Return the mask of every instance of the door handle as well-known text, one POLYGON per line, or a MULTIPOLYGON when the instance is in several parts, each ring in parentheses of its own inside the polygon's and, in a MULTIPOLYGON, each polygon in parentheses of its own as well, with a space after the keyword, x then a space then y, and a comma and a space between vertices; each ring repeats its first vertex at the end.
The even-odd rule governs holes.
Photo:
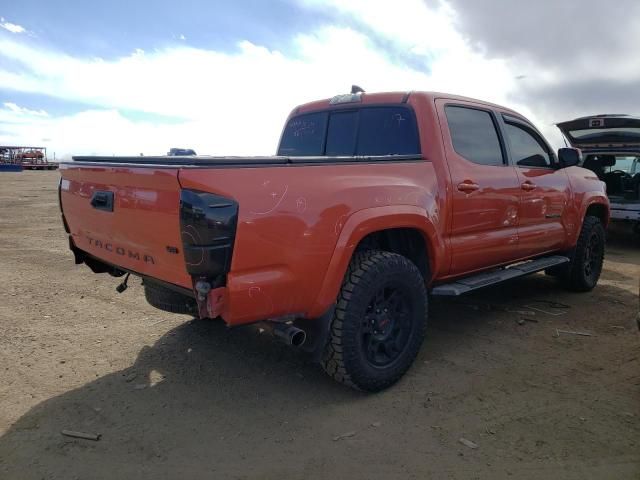
POLYGON ((529 181, 527 181, 521 184, 522 191, 523 190, 528 191, 532 191, 536 189, 537 187, 538 186, 529 181))
POLYGON ((458 184, 457 188, 458 190, 463 192, 469 194, 480 189, 479 185, 471 182, 470 181, 466 181, 459 184, 458 184))

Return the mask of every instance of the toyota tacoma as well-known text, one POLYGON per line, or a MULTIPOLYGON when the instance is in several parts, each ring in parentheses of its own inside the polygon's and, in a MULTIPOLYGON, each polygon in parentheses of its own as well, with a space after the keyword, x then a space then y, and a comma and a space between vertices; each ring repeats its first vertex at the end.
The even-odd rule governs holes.
POLYGON ((366 391, 378 391, 395 383, 413 363, 425 335, 429 296, 454 296, 543 270, 574 291, 588 291, 595 287, 602 269, 609 209, 604 183, 590 170, 579 167, 580 151, 567 147, 555 152, 530 121, 508 108, 464 97, 428 92, 365 93, 355 88, 352 93, 297 106, 284 125, 276 157, 145 156, 119 157, 78 157, 61 165, 60 200, 63 222, 76 263, 84 263, 95 272, 120 276, 132 274, 142 278, 147 300, 155 307, 200 318, 220 318, 230 326, 260 323, 288 342, 312 353, 328 374, 341 383, 366 391))

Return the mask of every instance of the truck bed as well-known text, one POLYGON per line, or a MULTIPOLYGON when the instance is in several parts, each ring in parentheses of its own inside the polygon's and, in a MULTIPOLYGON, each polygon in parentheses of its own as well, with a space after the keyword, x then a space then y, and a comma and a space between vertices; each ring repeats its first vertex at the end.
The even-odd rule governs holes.
MULTIPOLYGON (((431 162, 418 155, 394 155, 373 157, 177 157, 173 156, 143 157, 79 156, 61 165, 61 205, 74 251, 122 269, 190 291, 199 276, 193 273, 202 265, 214 265, 209 271, 226 273, 227 301, 222 315, 229 324, 240 324, 294 312, 303 316, 313 317, 326 311, 327 301, 320 293, 339 238, 349 220, 357 212, 384 211, 391 217, 384 222, 386 227, 405 227, 407 211, 420 218, 427 218, 424 205, 435 196, 437 179, 431 162)), ((352 248, 351 244, 340 244, 339 248, 352 248)), ((375 220, 382 218, 381 213, 375 213, 375 220)))
POLYGON ((222 167, 226 168, 233 167, 243 167, 272 166, 292 164, 332 164, 355 163, 402 162, 421 159, 422 155, 386 155, 382 156, 309 156, 299 157, 277 156, 154 156, 73 156, 74 163, 99 163, 105 165, 113 164, 140 165, 150 165, 156 167, 165 165, 169 166, 190 167, 222 167))

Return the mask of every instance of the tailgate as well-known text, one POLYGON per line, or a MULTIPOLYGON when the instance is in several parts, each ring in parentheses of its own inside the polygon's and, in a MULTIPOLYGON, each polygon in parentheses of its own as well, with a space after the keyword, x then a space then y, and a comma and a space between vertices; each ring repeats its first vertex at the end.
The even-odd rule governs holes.
POLYGON ((192 282, 186 268, 182 250, 180 219, 180 186, 178 180, 178 168, 144 166, 140 167, 130 166, 75 165, 71 163, 60 165, 61 174, 60 197, 61 207, 74 244, 79 249, 103 261, 131 271, 191 289, 192 282))
POLYGON ((556 124, 573 147, 585 150, 604 147, 611 148, 616 147, 621 148, 638 147, 640 143, 640 118, 624 115, 600 115, 592 117, 585 117, 556 124))

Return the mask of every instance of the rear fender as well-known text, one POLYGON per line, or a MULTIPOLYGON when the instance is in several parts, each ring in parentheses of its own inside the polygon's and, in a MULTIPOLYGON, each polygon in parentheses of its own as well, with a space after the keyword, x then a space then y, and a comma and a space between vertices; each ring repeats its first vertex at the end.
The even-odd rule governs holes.
POLYGON ((323 314, 335 302, 349 263, 359 243, 368 235, 375 232, 397 228, 413 228, 421 232, 424 237, 432 278, 438 274, 443 267, 445 254, 445 243, 428 217, 426 211, 415 206, 405 205, 368 208, 357 212, 348 218, 343 226, 325 276, 322 286, 314 304, 308 314, 311 319, 323 314))

